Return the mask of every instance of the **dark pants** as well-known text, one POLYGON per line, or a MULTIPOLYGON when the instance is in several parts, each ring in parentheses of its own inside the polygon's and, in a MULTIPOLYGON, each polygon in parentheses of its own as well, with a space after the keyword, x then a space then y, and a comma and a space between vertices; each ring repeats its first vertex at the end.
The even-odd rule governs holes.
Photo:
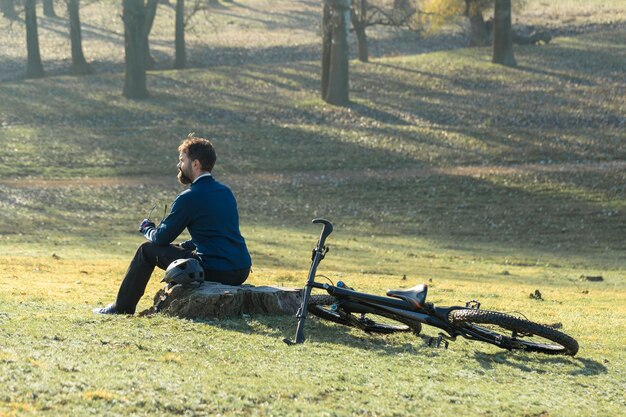
MULTIPOLYGON (((144 242, 137 250, 130 264, 119 290, 115 304, 115 309, 121 313, 134 314, 137 304, 143 295, 155 267, 165 270, 174 260, 188 258, 198 258, 193 251, 174 245, 157 245, 151 242, 144 242)), ((230 285, 241 285, 249 276, 250 268, 231 271, 219 271, 205 270, 205 281, 212 281, 230 285)))

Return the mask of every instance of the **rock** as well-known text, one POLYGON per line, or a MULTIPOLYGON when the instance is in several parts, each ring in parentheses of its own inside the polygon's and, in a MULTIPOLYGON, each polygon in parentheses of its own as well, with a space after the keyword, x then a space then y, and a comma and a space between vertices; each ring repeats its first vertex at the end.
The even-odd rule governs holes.
POLYGON ((284 315, 295 315, 302 301, 302 289, 268 286, 255 286, 249 285, 231 286, 213 282, 204 282, 194 287, 179 285, 167 286, 157 292, 154 299, 154 306, 140 314, 143 315, 153 314, 159 312, 184 318, 193 319, 210 319, 232 317, 239 317, 243 314, 284 315))

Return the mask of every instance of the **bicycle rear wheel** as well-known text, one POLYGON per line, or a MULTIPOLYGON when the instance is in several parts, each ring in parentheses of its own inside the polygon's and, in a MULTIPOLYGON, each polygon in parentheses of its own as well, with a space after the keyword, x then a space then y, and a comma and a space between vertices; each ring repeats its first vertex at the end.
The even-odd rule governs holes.
POLYGON ((571 337, 550 327, 527 320, 511 316, 500 312, 471 309, 459 309, 451 311, 448 317, 451 323, 461 325, 479 337, 469 337, 487 342, 508 350, 517 349, 552 354, 561 354, 574 356, 578 351, 579 347, 577 341, 571 337))
POLYGON ((339 300, 332 296, 328 295, 312 295, 309 300, 308 307, 308 311, 317 317, 343 325, 358 328, 369 333, 376 333, 387 334, 399 332, 407 332, 412 331, 418 334, 421 330, 421 323, 417 322, 409 322, 402 320, 397 316, 391 314, 353 313, 345 310, 339 305, 339 300))

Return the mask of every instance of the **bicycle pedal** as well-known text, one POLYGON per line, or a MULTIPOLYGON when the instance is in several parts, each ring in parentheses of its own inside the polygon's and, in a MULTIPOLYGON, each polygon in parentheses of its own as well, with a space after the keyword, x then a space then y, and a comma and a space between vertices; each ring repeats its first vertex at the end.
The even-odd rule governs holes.
POLYGON ((433 347, 440 348, 441 346, 443 342, 443 348, 448 350, 449 344, 448 340, 444 340, 444 336, 440 333, 437 338, 431 337, 429 339, 428 346, 432 348, 434 343, 436 345, 433 347))
POLYGON ((466 302, 466 308, 475 309, 477 310, 480 309, 481 303, 477 300, 471 300, 466 302))

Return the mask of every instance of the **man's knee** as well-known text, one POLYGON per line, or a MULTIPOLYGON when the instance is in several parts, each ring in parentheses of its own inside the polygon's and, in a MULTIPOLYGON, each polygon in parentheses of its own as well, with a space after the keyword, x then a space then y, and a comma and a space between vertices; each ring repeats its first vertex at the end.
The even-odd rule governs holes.
POLYGON ((177 259, 189 257, 191 256, 191 252, 183 249, 172 244, 166 245, 160 245, 147 241, 139 245, 136 254, 136 258, 140 258, 144 262, 165 270, 171 262, 177 259))
POLYGON ((139 245, 137 251, 145 251, 150 249, 150 248, 155 245, 151 242, 149 241, 145 241, 139 245))
POLYGON ((140 244, 137 249, 135 257, 139 257, 144 261, 154 264, 156 261, 157 254, 156 245, 151 242, 147 241, 140 244))

